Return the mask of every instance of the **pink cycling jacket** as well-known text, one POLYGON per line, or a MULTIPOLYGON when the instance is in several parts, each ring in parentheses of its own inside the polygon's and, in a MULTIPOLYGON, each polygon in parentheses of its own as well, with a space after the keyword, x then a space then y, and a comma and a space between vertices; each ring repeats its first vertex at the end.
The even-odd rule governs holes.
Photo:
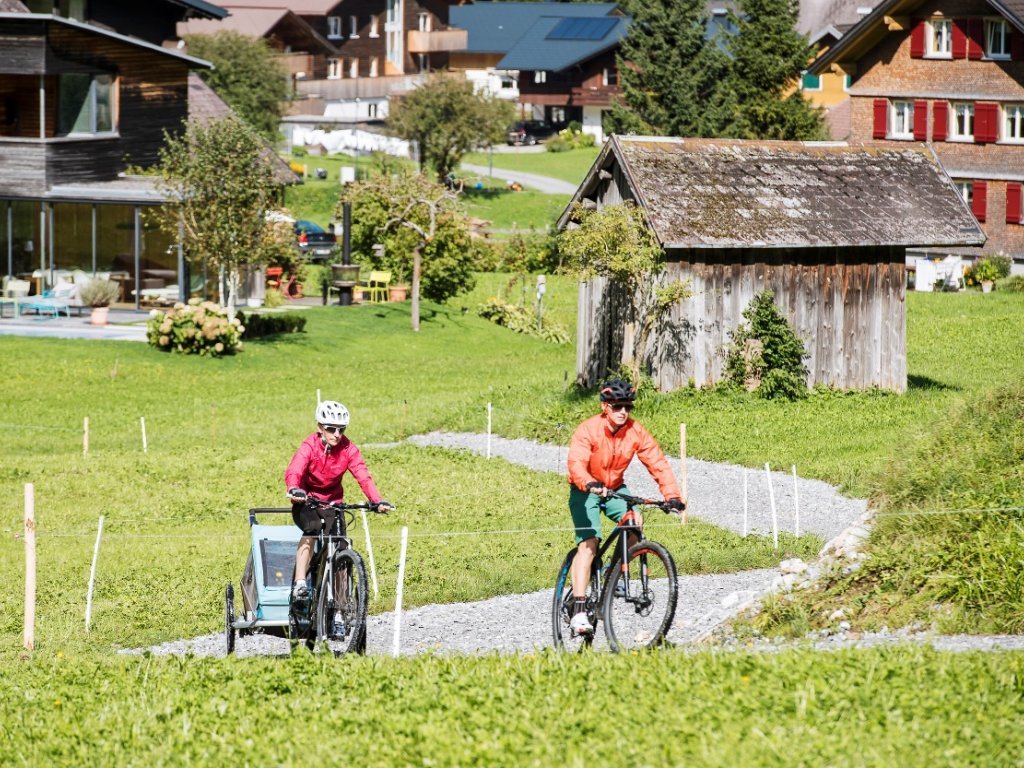
POLYGON ((381 498, 357 446, 344 436, 336 447, 325 446, 318 433, 312 433, 299 447, 285 471, 284 477, 286 488, 301 488, 314 498, 330 502, 341 502, 345 496, 341 481, 346 470, 351 473, 370 502, 378 502, 381 498))

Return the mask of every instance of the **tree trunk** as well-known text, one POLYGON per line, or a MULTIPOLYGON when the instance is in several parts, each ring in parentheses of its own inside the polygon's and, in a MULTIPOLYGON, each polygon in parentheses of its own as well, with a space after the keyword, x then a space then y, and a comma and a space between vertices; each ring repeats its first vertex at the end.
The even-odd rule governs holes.
POLYGON ((421 261, 421 245, 417 245, 414 250, 413 257, 413 266, 411 306, 411 324, 412 330, 418 332, 420 318, 419 307, 420 285, 421 261))
POLYGON ((227 272, 227 280, 228 294, 226 307, 229 321, 233 320, 235 316, 235 309, 240 281, 239 273, 237 269, 233 269, 227 272))

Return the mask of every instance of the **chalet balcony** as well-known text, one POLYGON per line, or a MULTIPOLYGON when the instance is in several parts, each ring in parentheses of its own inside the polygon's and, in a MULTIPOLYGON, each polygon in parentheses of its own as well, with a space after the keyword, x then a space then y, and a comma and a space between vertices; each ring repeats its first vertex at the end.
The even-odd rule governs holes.
POLYGON ((413 54, 458 51, 465 50, 468 46, 468 31, 463 29, 450 29, 437 31, 422 31, 412 30, 407 33, 407 50, 413 54))
POLYGON ((289 53, 287 54, 276 54, 275 59, 283 65, 285 69, 293 79, 299 74, 305 79, 315 80, 326 77, 327 71, 326 55, 302 53, 289 53))
POLYGON ((326 101, 343 101, 357 99, 385 98, 391 94, 409 91, 425 79, 425 74, 368 77, 337 79, 298 80, 295 84, 297 94, 309 99, 322 99, 326 101))

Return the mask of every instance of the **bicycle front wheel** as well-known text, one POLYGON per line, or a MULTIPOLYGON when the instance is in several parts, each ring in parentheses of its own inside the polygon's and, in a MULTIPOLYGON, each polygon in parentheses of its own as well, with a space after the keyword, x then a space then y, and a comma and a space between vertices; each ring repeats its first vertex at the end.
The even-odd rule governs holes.
POLYGON ((606 583, 602 610, 608 644, 614 652, 622 652, 655 647, 663 642, 674 617, 678 598, 678 585, 675 564, 669 552, 661 545, 652 541, 642 541, 629 549, 625 566, 616 561, 606 583))
POLYGON ((361 653, 365 651, 367 604, 367 577, 364 563, 360 555, 353 550, 347 549, 335 554, 333 571, 338 575, 334 582, 339 587, 336 593, 330 589, 331 597, 327 599, 327 584, 322 585, 317 612, 317 640, 338 656, 348 653, 361 653))

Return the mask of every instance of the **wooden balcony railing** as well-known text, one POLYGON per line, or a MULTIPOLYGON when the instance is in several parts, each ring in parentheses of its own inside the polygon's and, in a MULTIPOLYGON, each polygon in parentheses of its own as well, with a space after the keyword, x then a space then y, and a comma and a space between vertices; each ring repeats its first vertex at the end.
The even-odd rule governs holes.
POLYGON ((447 29, 449 30, 431 31, 426 32, 414 30, 409 31, 407 37, 407 49, 411 54, 466 50, 468 46, 468 31, 463 29, 447 29))

